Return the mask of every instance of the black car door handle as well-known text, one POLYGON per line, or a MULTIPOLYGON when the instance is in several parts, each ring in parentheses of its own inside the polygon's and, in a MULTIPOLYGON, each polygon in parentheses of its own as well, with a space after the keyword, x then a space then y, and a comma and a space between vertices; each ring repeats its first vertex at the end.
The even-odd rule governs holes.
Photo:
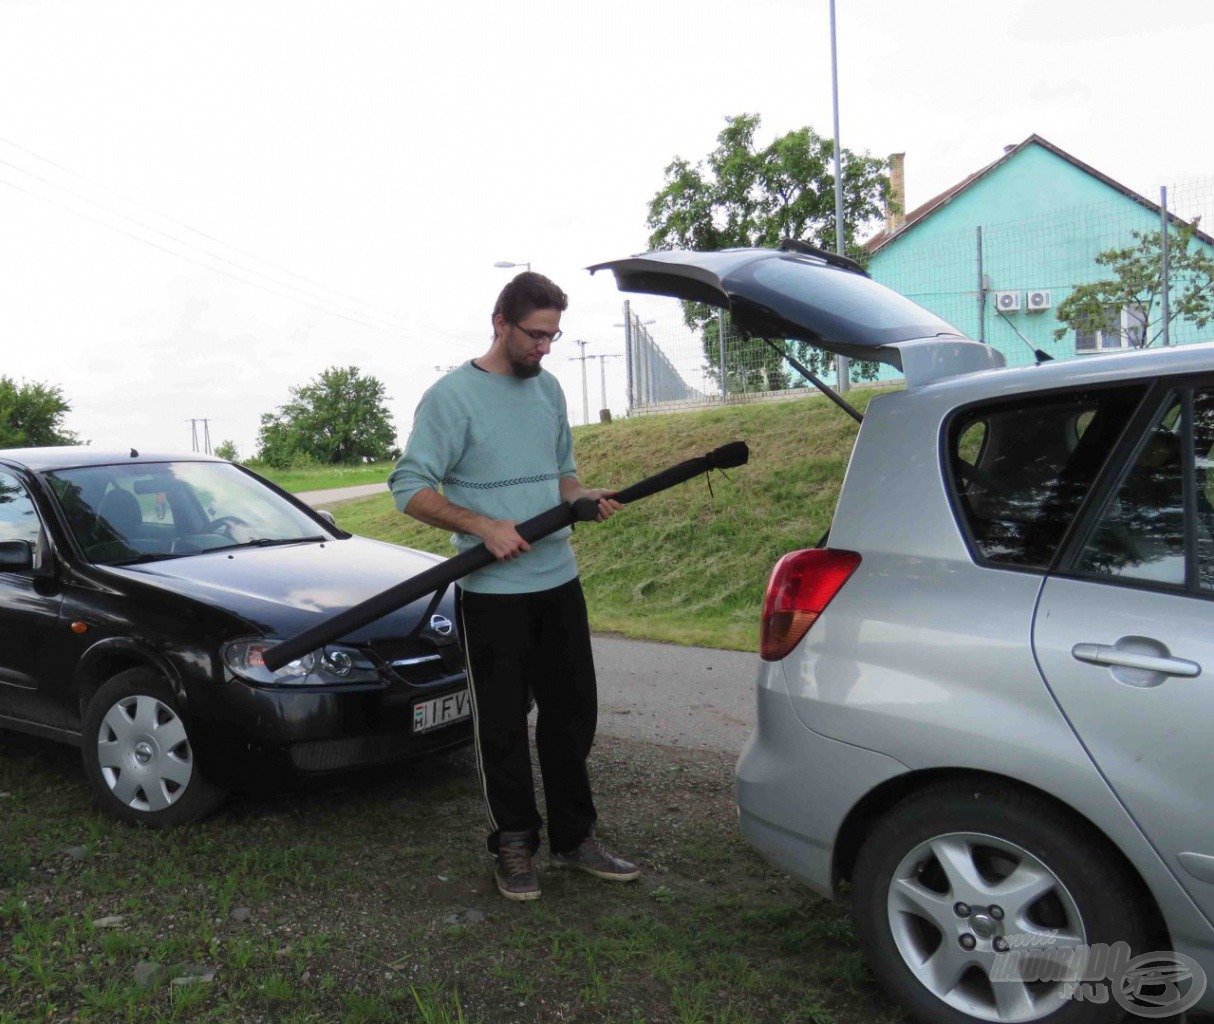
POLYGON ((1072 648, 1072 656, 1078 660, 1097 665, 1118 666, 1159 673, 1164 675, 1191 678, 1197 677, 1201 671, 1200 665, 1194 662, 1177 658, 1148 655, 1120 649, 1114 646, 1089 643, 1079 643, 1072 648))

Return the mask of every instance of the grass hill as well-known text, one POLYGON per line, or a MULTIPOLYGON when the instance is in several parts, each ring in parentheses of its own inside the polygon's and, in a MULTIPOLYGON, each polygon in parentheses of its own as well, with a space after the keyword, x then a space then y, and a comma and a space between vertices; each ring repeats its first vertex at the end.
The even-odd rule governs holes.
MULTIPOLYGON (((807 397, 801 400, 636 418, 573 429, 580 478, 589 487, 620 487, 736 438, 747 441, 751 453, 749 465, 712 478, 713 495, 702 478, 639 501, 603 524, 579 524, 573 535, 593 629, 638 638, 743 650, 757 650, 760 613, 767 580, 775 561, 785 552, 813 545, 827 529, 857 430, 856 423, 822 397, 807 397)), ((389 495, 340 504, 334 510, 339 525, 350 532, 449 555, 453 553, 447 533, 421 524, 397 512, 389 495)), ((864 389, 849 396, 861 411, 875 393, 864 389)))

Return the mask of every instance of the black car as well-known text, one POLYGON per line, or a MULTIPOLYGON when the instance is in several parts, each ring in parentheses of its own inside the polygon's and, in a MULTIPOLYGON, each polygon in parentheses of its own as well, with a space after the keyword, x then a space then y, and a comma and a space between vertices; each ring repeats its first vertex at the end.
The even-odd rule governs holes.
POLYGON ((272 673, 261 660, 266 647, 441 561, 436 556, 346 534, 321 514, 243 468, 208 456, 165 456, 106 453, 83 447, 0 450, 0 726, 80 745, 86 773, 103 810, 129 821, 162 827, 195 819, 218 806, 227 791, 269 778, 329 773, 421 754, 471 742, 470 700, 451 593, 428 596, 272 673))

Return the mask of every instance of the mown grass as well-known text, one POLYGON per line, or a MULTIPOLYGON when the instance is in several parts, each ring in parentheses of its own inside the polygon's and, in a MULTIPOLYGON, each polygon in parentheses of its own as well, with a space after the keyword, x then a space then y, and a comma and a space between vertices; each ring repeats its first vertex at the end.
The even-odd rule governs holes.
MULTIPOLYGON (((749 465, 712 478, 712 493, 702 478, 638 502, 606 523, 580 525, 573 536, 594 630, 636 638, 741 650, 756 650, 763 593, 772 566, 783 553, 815 544, 828 527, 858 427, 852 419, 819 396, 802 400, 648 417, 575 428, 575 448, 581 481, 591 487, 620 487, 737 438, 747 441, 751 452, 749 465)), ((388 494, 341 504, 333 510, 339 524, 349 532, 450 555, 449 534, 423 525, 397 512, 388 494)), ((862 411, 876 393, 863 389, 848 396, 862 411)))
POLYGON ((497 1024, 562 1021, 692 1024, 889 1022, 899 1018, 870 981, 841 908, 817 900, 755 856, 738 834, 731 794, 732 756, 601 739, 591 759, 604 838, 611 847, 639 861, 645 874, 636 884, 623 886, 541 869, 544 895, 536 904, 509 903, 496 894, 483 848, 483 806, 471 756, 466 751, 306 793, 244 798, 205 822, 165 833, 129 827, 99 817, 88 796, 74 751, 42 741, 0 733, 0 846, 8 855, 0 887, 0 1020, 1 1024, 214 1022, 497 1024), (173 984, 174 979, 214 973, 210 981, 173 984), (139 974, 150 967, 161 973, 145 985, 139 974))
POLYGON ((319 466, 312 468, 280 470, 261 464, 249 464, 248 468, 291 493, 319 490, 384 482, 395 467, 395 462, 377 462, 350 466, 319 466))

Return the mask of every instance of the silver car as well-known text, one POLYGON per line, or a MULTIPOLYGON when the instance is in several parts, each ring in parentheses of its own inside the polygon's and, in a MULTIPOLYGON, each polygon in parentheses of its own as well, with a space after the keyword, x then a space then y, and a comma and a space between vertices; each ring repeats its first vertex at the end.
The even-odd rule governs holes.
POLYGON ((736 766, 736 791, 742 832, 763 855, 821 894, 850 897, 856 930, 874 976, 911 1016, 922 1021, 1094 1021, 1214 1010, 1214 842, 1212 733, 1214 724, 1214 345, 1135 352, 1006 369, 998 351, 968 340, 855 271, 806 252, 654 253, 610 264, 621 286, 728 306, 740 327, 758 336, 800 339, 902 368, 907 388, 873 399, 863 419, 827 540, 784 556, 772 573, 763 614, 757 726, 736 766))

